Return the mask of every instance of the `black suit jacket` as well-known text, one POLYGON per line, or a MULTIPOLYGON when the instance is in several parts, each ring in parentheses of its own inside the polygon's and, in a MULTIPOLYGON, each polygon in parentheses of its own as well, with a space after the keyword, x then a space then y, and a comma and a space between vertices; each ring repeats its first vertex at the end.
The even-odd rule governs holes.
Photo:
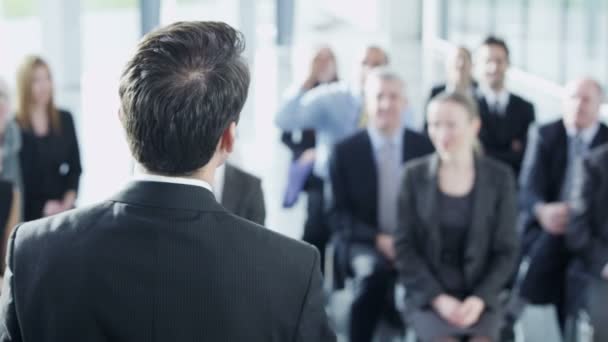
MULTIPOLYGON (((517 265, 518 249, 518 242, 515 230, 516 210, 515 180, 509 167, 488 157, 477 157, 475 186, 473 194, 473 212, 464 253, 464 278, 471 295, 475 295, 483 299, 487 306, 494 307, 498 305, 498 297, 512 275, 517 265)), ((436 296, 445 292, 444 285, 440 283, 438 275, 443 272, 440 221, 438 197, 439 192, 438 181, 439 158, 436 154, 407 163, 404 171, 399 202, 399 228, 396 235, 397 265, 402 280, 406 287, 408 301, 419 308, 427 307, 436 296)))
MULTIPOLYGON (((520 202, 521 208, 520 225, 523 232, 523 246, 524 252, 528 252, 542 231, 536 219, 534 212, 534 205, 541 203, 547 203, 559 201, 568 161, 568 136, 562 119, 543 125, 530 132, 530 140, 520 178, 520 202)), ((599 129, 590 147, 593 148, 608 142, 608 127, 601 123, 599 129)))
MULTIPOLYGON (((349 258, 348 246, 353 242, 366 243, 374 246, 375 236, 379 233, 378 220, 378 189, 377 168, 368 131, 364 130, 337 144, 330 162, 330 174, 334 200, 330 215, 330 222, 339 246, 337 258, 343 272, 348 272, 349 258)), ((432 153, 434 149, 427 137, 405 128, 403 135, 403 162, 432 153)))
MULTIPOLYGON (((579 267, 566 247, 564 237, 545 233, 536 218, 534 208, 537 204, 561 201, 560 197, 568 162, 568 136, 562 119, 541 126, 531 131, 529 145, 524 162, 520 179, 520 210, 519 225, 522 232, 522 247, 523 254, 531 258, 529 268, 521 286, 521 292, 531 303, 538 304, 556 303, 566 297, 568 306, 577 305, 578 297, 577 291, 565 293, 564 287, 579 288, 584 285, 581 278, 577 275, 579 267)), ((608 142, 608 128, 602 123, 591 145, 592 148, 608 142)))
POLYGON ((266 216, 264 196, 260 179, 230 164, 226 163, 224 181, 221 200, 222 205, 229 211, 241 217, 264 226, 266 216))
POLYGON ((318 252, 312 247, 285 237, 228 213, 218 204, 210 191, 194 186, 154 182, 134 182, 111 200, 88 208, 72 211, 50 218, 23 224, 11 235, 8 263, 0 307, 0 341, 292 341, 336 341, 326 319, 322 294, 318 252))
POLYGON ((527 137, 529 128, 535 119, 534 108, 531 103, 516 95, 510 93, 508 104, 501 116, 491 113, 484 96, 478 91, 476 97, 480 114, 482 125, 479 135, 485 154, 503 162, 511 166, 517 177, 519 174, 527 143, 527 137), (513 144, 519 144, 520 148, 515 148, 513 144))
POLYGON ((79 187, 79 181, 82 171, 79 148, 75 127, 72 116, 69 112, 60 110, 59 114, 61 126, 61 132, 51 132, 47 137, 38 137, 30 130, 22 130, 22 145, 20 153, 20 159, 24 191, 24 218, 27 221, 43 217, 43 209, 46 202, 53 199, 63 199, 66 192, 72 190, 77 192, 79 187))

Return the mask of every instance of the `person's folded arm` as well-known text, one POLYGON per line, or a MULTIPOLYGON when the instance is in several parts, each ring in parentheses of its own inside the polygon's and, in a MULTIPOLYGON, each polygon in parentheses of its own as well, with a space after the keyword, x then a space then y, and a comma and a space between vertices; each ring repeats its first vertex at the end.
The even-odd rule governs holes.
POLYGON ((324 126, 328 110, 327 107, 331 99, 331 95, 328 91, 328 86, 320 86, 310 90, 294 89, 287 94, 275 118, 275 124, 282 130, 288 131, 306 129, 313 129, 324 126))

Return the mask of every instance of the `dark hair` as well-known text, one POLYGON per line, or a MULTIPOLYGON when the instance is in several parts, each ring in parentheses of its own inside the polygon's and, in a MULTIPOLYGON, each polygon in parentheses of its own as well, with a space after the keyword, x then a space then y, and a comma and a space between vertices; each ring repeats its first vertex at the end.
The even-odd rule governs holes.
POLYGON ((246 100, 250 81, 249 69, 241 55, 245 47, 243 35, 224 22, 178 22, 152 32, 145 36, 138 45, 134 55, 128 62, 121 77, 119 91, 121 102, 121 119, 125 128, 129 145, 135 159, 151 172, 167 175, 189 175, 207 164, 215 153, 217 145, 222 135, 232 122, 238 122, 241 111, 246 100))
POLYGON ((489 36, 484 39, 484 40, 481 45, 484 46, 497 46, 503 49, 505 51, 508 61, 510 58, 510 53, 508 47, 506 43, 503 39, 493 36, 489 36))

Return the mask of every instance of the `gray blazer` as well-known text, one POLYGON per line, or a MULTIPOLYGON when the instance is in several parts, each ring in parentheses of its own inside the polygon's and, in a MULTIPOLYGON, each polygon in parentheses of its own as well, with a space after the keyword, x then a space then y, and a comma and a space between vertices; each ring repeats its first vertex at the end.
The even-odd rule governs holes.
MULTIPOLYGON (((466 246, 464 271, 465 281, 472 294, 482 298, 488 307, 497 306, 498 296, 508 282, 516 268, 518 252, 518 241, 515 230, 516 212, 516 194, 515 181, 512 172, 506 165, 487 157, 476 157, 476 176, 473 200, 472 222, 468 232, 468 240, 466 246)), ((407 290, 407 300, 411 305, 422 308, 428 306, 435 297, 445 292, 438 275, 442 273, 441 252, 442 254, 438 207, 438 175, 439 157, 436 154, 414 160, 405 165, 399 202, 400 225, 396 235, 397 265, 401 280, 407 290)))
POLYGON ((225 166, 225 175, 221 203, 227 210, 238 216, 259 224, 264 225, 266 214, 264 197, 260 179, 238 168, 227 163, 225 166))

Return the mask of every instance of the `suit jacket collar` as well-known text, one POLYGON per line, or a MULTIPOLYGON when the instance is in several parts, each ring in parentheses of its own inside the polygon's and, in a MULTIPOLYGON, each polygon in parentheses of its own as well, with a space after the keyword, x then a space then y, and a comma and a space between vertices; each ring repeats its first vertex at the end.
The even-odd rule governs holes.
POLYGON ((214 194, 209 190, 202 187, 190 185, 150 181, 132 181, 120 192, 111 198, 112 201, 136 205, 170 209, 192 210, 196 211, 217 212, 226 211, 222 207, 216 200, 214 194))

